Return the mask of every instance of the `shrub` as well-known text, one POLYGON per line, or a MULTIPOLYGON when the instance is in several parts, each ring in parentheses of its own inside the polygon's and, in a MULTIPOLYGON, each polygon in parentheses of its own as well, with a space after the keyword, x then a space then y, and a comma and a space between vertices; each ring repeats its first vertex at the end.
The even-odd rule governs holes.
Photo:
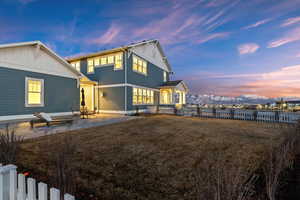
POLYGON ((225 152, 219 149, 214 152, 206 152, 207 155, 205 155, 196 162, 194 168, 193 175, 195 183, 195 188, 196 198, 200 200, 204 199, 219 200, 245 200, 249 198, 254 192, 254 185, 257 179, 257 178, 254 174, 256 163, 250 163, 247 167, 243 167, 243 160, 238 157, 234 160, 230 159, 231 160, 226 159, 222 154, 225 152))
POLYGON ((19 136, 15 135, 15 134, 14 130, 10 131, 8 127, 8 125, 5 130, 1 132, 0 130, 0 163, 5 164, 14 164, 16 161, 16 157, 18 153, 20 150, 20 144, 23 140, 23 138, 19 136))
POLYGON ((265 175, 266 188, 266 192, 269 200, 275 200, 278 190, 281 185, 281 178, 284 174, 285 170, 292 167, 294 162, 297 149, 297 141, 299 141, 299 126, 294 129, 289 129, 284 135, 283 141, 279 147, 275 147, 271 141, 270 144, 270 148, 268 157, 263 167, 264 177, 265 175))
POLYGON ((55 162, 55 172, 56 170, 55 177, 55 183, 57 188, 61 190, 61 194, 68 193, 74 194, 76 190, 76 180, 77 174, 75 167, 74 156, 75 158, 77 142, 70 136, 64 136, 62 142, 58 145, 57 150, 54 156, 55 162))

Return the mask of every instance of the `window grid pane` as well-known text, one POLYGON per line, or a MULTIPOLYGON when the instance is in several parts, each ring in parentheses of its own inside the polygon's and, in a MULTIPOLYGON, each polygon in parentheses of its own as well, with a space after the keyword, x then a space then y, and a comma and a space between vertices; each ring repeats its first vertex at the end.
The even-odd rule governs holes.
POLYGON ((141 105, 145 104, 146 105, 150 105, 154 103, 154 91, 149 89, 135 88, 133 88, 133 105, 141 105))
POLYGON ((114 64, 114 56, 108 56, 108 64, 114 64))
POLYGON ((132 67, 133 71, 135 71, 141 73, 145 75, 147 75, 147 62, 142 59, 135 56, 133 56, 133 60, 132 67))
POLYGON ((42 92, 42 82, 38 80, 28 80, 27 84, 28 90, 28 104, 31 105, 36 105, 41 104, 42 92))

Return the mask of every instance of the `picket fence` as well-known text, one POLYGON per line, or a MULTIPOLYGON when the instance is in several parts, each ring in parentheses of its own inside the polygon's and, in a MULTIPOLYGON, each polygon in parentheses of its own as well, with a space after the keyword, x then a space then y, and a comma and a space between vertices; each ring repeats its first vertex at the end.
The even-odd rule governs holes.
POLYGON ((300 119, 300 113, 289 112, 277 111, 260 111, 254 110, 232 109, 217 109, 199 108, 190 106, 186 106, 181 109, 176 110, 172 107, 160 107, 157 113, 172 114, 187 116, 194 116, 208 118, 232 119, 239 120, 248 120, 261 122, 284 123, 297 123, 300 119))
MULTIPOLYGON (((17 172, 17 167, 14 165, 9 165, 1 166, 0 164, 0 200, 49 200, 47 199, 54 200, 61 200, 60 190, 54 188, 50 188, 48 196, 48 188, 47 184, 41 182, 37 184, 35 179, 31 178, 27 178, 22 174, 17 172)), ((64 194, 64 200, 75 200, 75 197, 69 194, 64 194)))

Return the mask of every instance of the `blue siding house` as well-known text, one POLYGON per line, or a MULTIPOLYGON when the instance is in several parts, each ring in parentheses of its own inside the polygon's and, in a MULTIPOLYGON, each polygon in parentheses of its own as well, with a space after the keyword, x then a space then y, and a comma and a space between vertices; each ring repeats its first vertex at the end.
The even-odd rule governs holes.
POLYGON ((170 77, 172 70, 164 53, 160 44, 157 40, 149 40, 142 42, 107 50, 67 59, 68 62, 78 71, 85 75, 81 79, 80 86, 85 92, 85 99, 87 108, 92 111, 98 111, 102 113, 113 113, 128 114, 136 112, 137 107, 139 111, 144 111, 151 106, 162 105, 175 106, 179 107, 185 104, 185 97, 188 90, 186 84, 182 81, 170 81, 170 77))
POLYGON ((38 112, 46 112, 53 116, 68 115, 75 111, 79 111, 80 107, 80 94, 79 87, 81 74, 68 63, 39 41, 19 43, 0 45, 0 89, 1 93, 0 98, 0 123, 5 122, 19 120, 28 120, 34 118, 33 113, 38 112))

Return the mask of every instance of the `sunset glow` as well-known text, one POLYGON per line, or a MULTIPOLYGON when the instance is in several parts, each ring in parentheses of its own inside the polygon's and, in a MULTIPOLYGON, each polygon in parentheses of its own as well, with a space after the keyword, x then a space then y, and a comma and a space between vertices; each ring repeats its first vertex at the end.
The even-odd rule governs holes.
POLYGON ((184 79, 190 87, 190 92, 194 93, 236 96, 244 94, 254 94, 267 97, 294 96, 300 97, 300 0, 275 1, 267 0, 180 0, 140 1, 128 0, 104 1, 100 0, 82 1, 61 1, 59 7, 50 0, 18 0, 14 1, 3 0, 0 7, 0 43, 40 40, 59 54, 64 57, 113 48, 148 39, 158 39, 162 45, 174 70, 174 79, 184 79))

